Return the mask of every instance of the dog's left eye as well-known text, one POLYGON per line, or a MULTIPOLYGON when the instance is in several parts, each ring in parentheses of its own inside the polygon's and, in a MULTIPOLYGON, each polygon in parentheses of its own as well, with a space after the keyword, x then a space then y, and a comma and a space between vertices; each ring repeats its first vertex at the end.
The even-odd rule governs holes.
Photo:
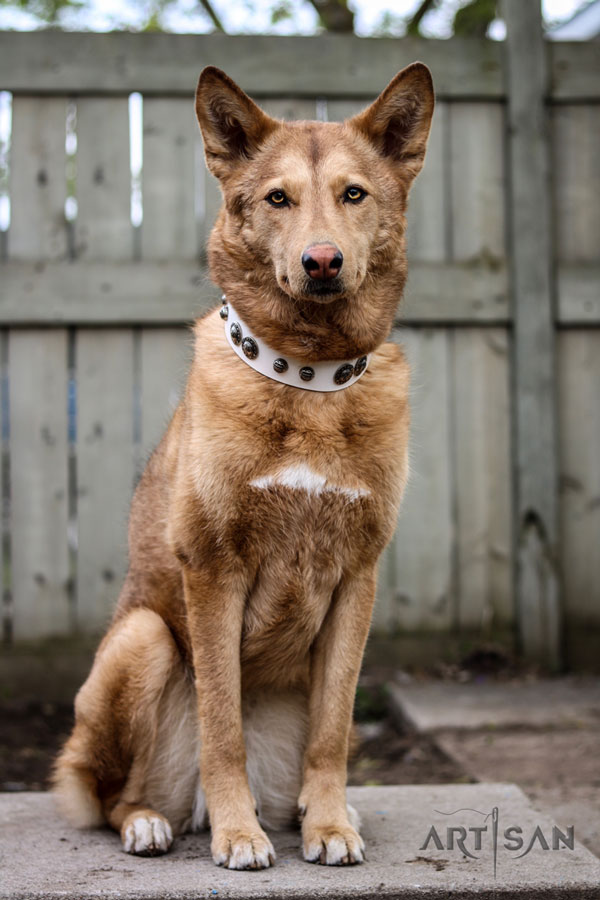
POLYGON ((284 192, 279 190, 275 190, 270 192, 265 199, 273 206, 282 206, 287 205, 288 201, 286 196, 284 192))
POLYGON ((348 201, 354 203, 360 202, 366 195, 366 191, 361 188, 354 186, 352 186, 347 188, 344 194, 344 201, 348 201))

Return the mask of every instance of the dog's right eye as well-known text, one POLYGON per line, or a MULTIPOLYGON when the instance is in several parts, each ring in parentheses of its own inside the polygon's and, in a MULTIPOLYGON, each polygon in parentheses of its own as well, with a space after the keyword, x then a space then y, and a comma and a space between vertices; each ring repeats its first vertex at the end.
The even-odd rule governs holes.
POLYGON ((283 206, 288 205, 288 201, 286 196, 283 191, 276 190, 269 193, 265 199, 273 206, 283 206))

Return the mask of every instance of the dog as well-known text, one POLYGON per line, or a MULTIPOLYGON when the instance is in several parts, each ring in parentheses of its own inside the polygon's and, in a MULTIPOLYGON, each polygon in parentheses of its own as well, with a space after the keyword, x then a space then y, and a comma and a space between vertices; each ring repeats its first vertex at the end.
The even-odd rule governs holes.
POLYGON ((182 400, 140 480, 132 502, 129 529, 129 568, 109 630, 100 645, 89 677, 75 699, 75 726, 54 767, 53 786, 64 813, 79 827, 108 823, 121 834, 124 851, 142 856, 166 853, 176 834, 210 825, 212 860, 231 869, 265 868, 274 863, 275 853, 265 829, 279 829, 300 818, 304 860, 331 865, 361 863, 365 854, 356 813, 346 805, 346 769, 355 690, 373 608, 378 558, 392 535, 407 474, 409 368, 402 351, 387 339, 406 279, 405 214, 410 185, 423 165, 434 102, 431 74, 422 63, 402 69, 369 108, 343 123, 280 122, 267 115, 221 70, 209 66, 200 75, 195 102, 208 168, 220 181, 224 202, 209 241, 210 276, 224 293, 223 304, 194 323, 195 354, 182 400))

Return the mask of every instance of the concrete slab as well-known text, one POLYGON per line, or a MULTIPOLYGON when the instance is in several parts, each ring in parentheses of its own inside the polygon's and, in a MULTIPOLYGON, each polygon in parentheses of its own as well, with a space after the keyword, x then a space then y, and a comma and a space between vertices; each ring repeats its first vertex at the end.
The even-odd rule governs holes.
POLYGON ((54 900, 71 896, 83 900, 116 897, 128 900, 190 900, 194 898, 253 898, 297 900, 301 898, 384 898, 441 900, 451 894, 453 900, 486 900, 523 897, 532 900, 581 900, 600 897, 600 862, 580 845, 575 834, 573 849, 553 849, 552 820, 534 810, 522 791, 510 784, 457 785, 350 788, 349 799, 362 814, 368 861, 360 867, 326 868, 301 861, 299 832, 274 833, 278 861, 273 869, 255 872, 237 872, 215 868, 208 856, 208 834, 180 837, 170 855, 149 860, 123 854, 117 835, 109 831, 77 832, 56 816, 51 796, 44 794, 0 794, 0 897, 12 900, 54 900), (506 828, 520 827, 525 844, 520 850, 507 849, 506 828), (494 809, 497 813, 498 834, 495 877, 492 838, 494 809), (464 829, 466 836, 462 849, 455 843, 461 832, 455 830, 450 843, 447 828, 464 829), (538 838, 528 854, 522 855, 537 829, 538 838), (477 849, 474 829, 481 829, 481 849, 477 849))
POLYGON ((579 785, 526 788, 526 792, 535 808, 541 810, 560 826, 566 823, 573 824, 579 841, 599 858, 600 856, 600 782, 595 785, 579 785))
POLYGON ((436 733, 435 740, 437 745, 472 777, 484 783, 493 780, 517 782, 521 788, 585 785, 600 784, 600 729, 571 730, 558 731, 532 731, 514 730, 467 732, 456 731, 436 733))
POLYGON ((572 729, 560 731, 526 731, 512 730, 471 732, 467 731, 437 732, 434 740, 447 756, 460 766, 472 777, 484 782, 494 779, 517 782, 537 807, 547 813, 558 825, 573 824, 579 840, 595 854, 600 856, 600 729, 572 729))
POLYGON ((600 725, 600 678, 566 678, 519 682, 469 682, 464 684, 436 681, 398 685, 392 682, 389 686, 393 714, 420 732, 429 733, 445 729, 477 729, 493 727, 563 728, 568 727, 592 727, 600 725))

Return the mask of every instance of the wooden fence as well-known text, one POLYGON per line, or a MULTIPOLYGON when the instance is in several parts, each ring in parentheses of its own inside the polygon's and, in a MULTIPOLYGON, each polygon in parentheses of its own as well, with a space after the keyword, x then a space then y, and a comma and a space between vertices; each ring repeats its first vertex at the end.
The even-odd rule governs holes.
POLYGON ((365 105, 402 66, 419 57, 433 70, 438 100, 425 169, 413 190, 409 215, 410 282, 394 338, 405 346, 412 364, 412 476, 395 538, 382 566, 375 629, 388 633, 514 633, 529 654, 557 665, 564 635, 600 633, 600 96, 598 44, 542 44, 534 18, 520 24, 529 52, 521 54, 511 27, 507 44, 479 41, 368 40, 346 37, 290 38, 58 33, 0 34, 0 89, 13 95, 9 167, 10 223, 0 264, 4 537, 4 634, 6 642, 101 630, 110 616, 126 566, 126 518, 134 481, 177 401, 191 351, 186 322, 216 299, 205 269, 205 241, 219 204, 218 188, 205 170, 191 99, 198 73, 204 64, 219 64, 274 116, 339 120, 365 105), (132 225, 129 94, 143 95, 142 224, 132 225), (76 215, 64 216, 68 191, 76 193, 76 215))

